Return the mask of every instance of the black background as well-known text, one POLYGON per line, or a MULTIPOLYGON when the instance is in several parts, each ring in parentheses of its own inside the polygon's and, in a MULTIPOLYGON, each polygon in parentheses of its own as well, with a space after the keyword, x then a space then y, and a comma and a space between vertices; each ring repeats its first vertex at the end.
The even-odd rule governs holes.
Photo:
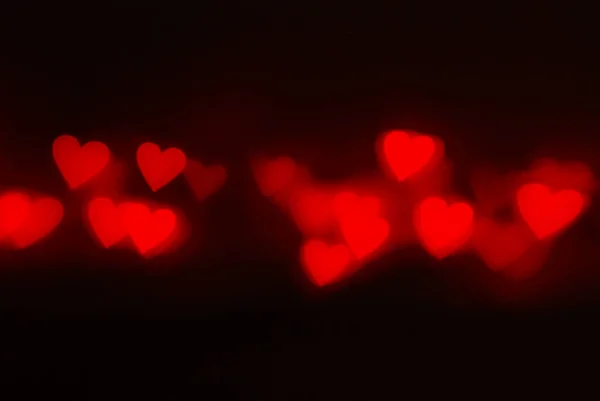
MULTIPOLYGON (((582 355, 573 347, 584 338, 592 339, 600 277, 597 272, 598 205, 560 239, 541 274, 521 284, 491 272, 473 255, 454 256, 435 264, 419 249, 395 250, 332 289, 314 290, 296 262, 301 237, 287 217, 260 195, 252 179, 249 161, 254 152, 291 155, 309 166, 317 177, 333 182, 378 169, 372 143, 385 128, 410 128, 441 136, 456 167, 454 182, 469 197, 468 174, 477 166, 490 163, 502 169, 524 169, 537 155, 583 160, 597 170, 600 94, 593 13, 584 10, 464 7, 423 4, 422 9, 351 6, 226 5, 177 10, 147 6, 38 8, 2 11, 0 30, 0 187, 22 186, 55 196, 65 204, 66 216, 54 234, 25 252, 1 251, 0 297, 6 348, 2 362, 10 380, 51 383, 80 397, 120 397, 126 388, 134 396, 153 395, 161 399, 231 398, 286 399, 337 399, 350 394, 379 399, 404 392, 422 378, 426 384, 417 391, 439 390, 440 378, 448 378, 462 389, 483 378, 505 382, 528 381, 541 365, 558 371, 557 354, 582 355), (87 233, 80 216, 86 193, 69 193, 51 159, 52 139, 66 131, 84 141, 100 139, 130 167, 125 186, 128 193, 177 206, 184 211, 195 231, 189 243, 179 253, 145 262, 129 251, 101 251, 87 233), (229 177, 225 189, 201 205, 194 202, 181 177, 153 196, 135 168, 135 150, 144 139, 182 148, 191 157, 228 166, 229 177)), ((39 389, 29 384, 18 391, 39 389)))

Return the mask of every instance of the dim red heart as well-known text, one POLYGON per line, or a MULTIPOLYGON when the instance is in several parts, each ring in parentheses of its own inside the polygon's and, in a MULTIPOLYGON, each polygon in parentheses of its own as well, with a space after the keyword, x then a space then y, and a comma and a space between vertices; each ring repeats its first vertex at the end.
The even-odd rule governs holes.
POLYGON ((317 188, 301 188, 294 193, 289 202, 292 215, 298 227, 304 234, 311 235, 318 235, 325 234, 335 225, 335 218, 333 210, 332 198, 331 194, 324 190, 317 188))
POLYGON ((27 216, 15 230, 9 235, 17 248, 22 249, 27 247, 35 243, 53 231, 55 227, 59 224, 63 216, 63 206, 58 200, 48 197, 43 197, 32 201, 28 200, 28 206, 25 206, 28 210, 27 216))
POLYGON ((457 202, 450 205, 443 199, 438 197, 428 197, 421 202, 415 211, 414 219, 416 231, 425 249, 432 255, 438 259, 442 259, 455 251, 465 244, 470 237, 472 231, 473 219, 474 214, 471 206, 463 202, 457 202))
POLYGON ((422 170, 433 158, 435 151, 435 142, 431 137, 424 135, 410 135, 406 132, 402 131, 392 131, 385 135, 383 146, 383 151, 387 162, 395 176, 399 181, 403 181, 422 170))
POLYGON ((270 160, 259 163, 256 167, 255 172, 257 183, 263 195, 270 197, 277 194, 286 188, 293 180, 295 176, 297 167, 293 159, 286 156, 282 156, 272 160, 270 160))
POLYGON ((347 244, 357 259, 363 259, 371 254, 381 246, 388 237, 390 230, 388 222, 379 216, 380 208, 380 203, 378 198, 374 197, 360 197, 355 194, 348 192, 344 192, 335 197, 334 202, 334 210, 339 222, 341 231, 347 244))
POLYGON ((54 159, 60 171, 68 185, 71 189, 75 189, 89 180, 101 172, 110 160, 110 152, 106 145, 97 141, 90 141, 81 147, 77 139, 69 135, 61 135, 53 142, 53 153, 54 159))
POLYGON ((182 150, 175 148, 169 148, 163 151, 160 150, 159 146, 153 143, 147 142, 139 146, 137 153, 137 162, 141 172, 151 189, 155 192, 170 182, 183 171, 186 165, 186 156, 182 150))
POLYGON ((476 250, 488 266, 494 271, 498 271, 516 262, 527 250, 532 243, 532 238, 526 227, 521 227, 520 225, 512 223, 499 223, 493 220, 483 218, 476 222, 475 231, 473 237, 473 244, 476 250))
POLYGON ((196 160, 187 160, 187 162, 184 174, 191 189, 198 201, 203 200, 217 191, 224 183, 226 179, 226 171, 224 167, 219 165, 210 166, 206 167, 196 160))
POLYGON ((105 198, 95 198, 88 204, 88 218, 94 232, 104 247, 109 248, 121 240, 126 236, 127 232, 123 222, 123 213, 121 209, 115 205, 111 199, 105 198))
POLYGON ((584 205, 584 196, 579 192, 574 190, 568 189, 552 192, 548 186, 537 183, 530 183, 522 186, 517 193, 517 201, 519 210, 523 218, 529 226, 538 239, 544 239, 558 232, 563 229, 571 223, 582 213, 584 205))
POLYGON ((140 203, 127 202, 120 205, 119 208, 122 213, 124 226, 141 255, 147 256, 150 252, 166 244, 174 233, 177 225, 177 219, 175 214, 169 209, 161 209, 151 212, 148 206, 140 203))
POLYGON ((342 244, 331 246, 320 240, 312 240, 305 242, 301 253, 305 268, 309 276, 314 283, 320 286, 326 285, 334 281, 342 275, 346 270, 351 260, 348 248, 342 244))

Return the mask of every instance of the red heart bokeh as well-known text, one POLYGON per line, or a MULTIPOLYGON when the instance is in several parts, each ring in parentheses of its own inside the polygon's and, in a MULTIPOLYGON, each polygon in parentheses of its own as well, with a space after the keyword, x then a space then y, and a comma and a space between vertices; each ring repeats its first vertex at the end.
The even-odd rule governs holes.
POLYGON ((177 148, 171 148, 161 151, 158 145, 150 142, 146 142, 139 146, 137 153, 137 162, 141 172, 151 189, 155 192, 170 182, 184 170, 187 161, 184 152, 177 148))
POLYGON ((315 235, 324 234, 331 229, 335 222, 332 196, 329 191, 318 188, 299 188, 292 196, 289 203, 292 215, 298 227, 304 234, 311 235, 315 235))
POLYGON ((205 199, 212 194, 219 190, 221 186, 225 183, 227 175, 224 167, 219 165, 205 166, 196 160, 188 159, 184 172, 187 181, 196 199, 200 201, 205 199))
POLYGON ((319 286, 324 286, 338 279, 347 269, 351 261, 350 251, 344 244, 340 244, 331 246, 320 240, 313 239, 308 241, 303 245, 301 253, 303 264, 311 280, 319 286))
POLYGON ((546 185, 538 183, 531 183, 521 186, 517 193, 517 202, 519 210, 523 218, 538 239, 543 239, 559 232, 572 222, 582 213, 585 203, 584 197, 580 192, 570 189, 565 189, 554 192, 546 185))
POLYGON ((122 209, 115 205, 111 199, 105 198, 95 198, 88 204, 88 218, 91 226, 95 234, 105 248, 109 248, 120 241, 126 236, 127 232, 123 222, 123 213, 122 209))
POLYGON ((403 181, 419 172, 427 166, 432 160, 436 150, 436 143, 433 138, 425 135, 420 135, 410 134, 405 131, 396 130, 386 133, 383 142, 383 153, 386 161, 394 175, 399 181, 403 181))
POLYGON ((23 249, 37 242, 55 229, 62 219, 63 215, 63 206, 58 200, 48 197, 42 197, 32 200, 25 196, 19 205, 15 204, 16 210, 28 210, 26 216, 21 222, 9 235, 12 241, 18 249, 23 249))
POLYGON ((149 207, 145 204, 134 202, 126 202, 118 206, 123 216, 123 224, 127 232, 141 255, 148 256, 161 250, 173 239, 177 225, 177 219, 175 214, 169 209, 164 208, 151 212, 149 207))
POLYGON ((381 246, 389 235, 390 227, 387 221, 379 216, 380 208, 380 202, 378 198, 374 197, 362 197, 350 192, 342 192, 335 197, 333 202, 334 210, 339 222, 341 231, 344 238, 350 249, 357 259, 363 259, 371 254, 381 246))
POLYGON ((285 156, 281 156, 273 160, 262 161, 255 166, 255 175, 257 183, 263 195, 270 197, 276 195, 287 187, 293 180, 295 176, 297 168, 295 161, 289 157, 285 156))
POLYGON ((60 171, 68 185, 72 190, 83 184, 102 171, 110 160, 110 152, 106 145, 101 142, 95 141, 91 141, 81 146, 75 137, 68 135, 61 135, 53 142, 53 153, 54 159, 60 171))
POLYGON ((10 192, 3 194, 0 198, 0 239, 2 239, 13 233, 27 218, 30 212, 30 201, 27 195, 19 192, 10 192))
POLYGON ((425 199, 418 205, 415 211, 414 220, 416 231, 425 249, 432 255, 438 259, 442 259, 455 251, 464 245, 470 238, 472 231, 474 213, 470 205, 464 202, 457 202, 449 205, 445 200, 439 197, 432 196, 425 199))

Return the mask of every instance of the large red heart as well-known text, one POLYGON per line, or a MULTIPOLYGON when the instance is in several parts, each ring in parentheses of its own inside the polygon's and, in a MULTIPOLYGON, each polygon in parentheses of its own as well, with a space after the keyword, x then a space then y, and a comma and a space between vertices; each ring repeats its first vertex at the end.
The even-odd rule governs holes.
POLYGON ((15 231, 26 219, 30 212, 30 201, 26 194, 18 192, 10 192, 3 194, 0 198, 0 238, 4 238, 15 231))
POLYGON ((88 204, 88 216, 91 226, 99 240, 106 249, 115 244, 125 237, 127 233, 126 227, 124 226, 122 209, 116 206, 111 199, 105 198, 95 198, 88 204))
POLYGON ((383 151, 387 162, 395 176, 399 181, 403 181, 420 171, 431 161, 435 151, 435 142, 431 137, 424 135, 410 135, 406 132, 402 131, 392 131, 386 134, 383 143, 383 151))
POLYGON ((306 242, 302 248, 302 257, 306 271, 313 282, 321 287, 334 281, 345 272, 351 260, 348 248, 342 244, 330 246, 323 241, 314 239, 306 242))
POLYGON ((499 223, 490 219, 482 218, 477 221, 473 238, 473 244, 476 250, 491 270, 497 271, 501 270, 517 261, 525 253, 532 243, 532 237, 527 228, 514 223, 499 223))
POLYGON ((297 167, 293 159, 286 156, 282 156, 273 160, 269 160, 258 164, 255 169, 255 174, 258 185, 263 195, 271 197, 282 191, 284 189, 291 183, 295 176, 297 167))
POLYGON ((334 210, 339 222, 341 231, 346 242, 357 259, 363 259, 372 253, 383 244, 389 235, 390 229, 388 222, 384 219, 379 217, 380 205, 379 199, 375 197, 360 197, 353 193, 347 192, 343 192, 335 197, 333 202, 334 210))
POLYGON ((77 139, 69 135, 61 135, 53 142, 53 155, 56 163, 60 171, 68 185, 71 189, 77 188, 102 171, 110 160, 110 152, 106 145, 101 142, 95 141, 90 141, 81 147, 77 139))
POLYGON ((137 161, 141 172, 151 189, 155 192, 167 184, 183 171, 186 165, 186 157, 183 151, 177 148, 169 148, 163 151, 160 150, 159 146, 153 143, 147 142, 139 146, 137 153, 137 161))
POLYGON ((224 183, 226 179, 226 172, 224 167, 219 165, 210 166, 206 167, 199 162, 191 159, 187 161, 184 173, 188 183, 197 200, 201 201, 205 199, 210 195, 218 190, 224 183))
POLYGON ((517 193, 517 201, 519 210, 523 218, 529 226, 538 239, 544 239, 554 234, 563 229, 572 222, 580 215, 583 210, 584 204, 584 197, 580 192, 569 189, 552 192, 548 186, 537 183, 530 183, 522 186, 517 193))
POLYGON ((148 206, 140 203, 131 202, 127 202, 120 205, 119 208, 123 214, 123 223, 125 228, 141 255, 146 256, 152 251, 165 244, 171 239, 177 225, 177 219, 175 214, 169 209, 161 209, 151 212, 148 206))
POLYGON ((51 232, 59 223, 62 219, 63 215, 63 206, 58 200, 48 197, 43 197, 29 202, 29 212, 26 217, 21 223, 10 235, 11 239, 18 249, 23 249, 33 244, 51 232))
POLYGON ((470 237, 472 230, 474 212, 471 206, 463 202, 457 202, 450 205, 443 199, 438 197, 428 197, 421 202, 415 211, 414 219, 416 231, 427 251, 432 255, 438 259, 442 259, 455 251, 466 243, 470 237))

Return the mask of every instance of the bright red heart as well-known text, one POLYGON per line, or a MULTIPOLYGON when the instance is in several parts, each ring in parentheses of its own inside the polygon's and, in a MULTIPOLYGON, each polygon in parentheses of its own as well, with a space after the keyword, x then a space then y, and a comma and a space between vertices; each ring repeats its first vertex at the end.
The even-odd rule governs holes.
POLYGON ((88 204, 88 218, 92 228, 98 238, 105 248, 109 248, 124 238, 127 233, 123 220, 123 212, 119 207, 115 206, 112 200, 107 198, 95 198, 88 204))
POLYGON ((407 132, 395 130, 386 134, 383 143, 383 151, 387 162, 395 176, 399 181, 403 181, 420 171, 432 160, 435 152, 435 142, 431 137, 423 135, 409 135, 407 132))
POLYGON ((483 218, 476 222, 475 231, 473 237, 473 245, 488 267, 495 271, 501 270, 517 261, 525 253, 532 243, 532 238, 526 227, 521 227, 520 225, 512 223, 498 223, 493 220, 483 218))
POLYGON ((22 222, 10 235, 11 239, 18 249, 23 249, 33 244, 51 232, 59 223, 62 219, 63 215, 63 206, 58 200, 48 197, 44 197, 33 201, 29 201, 29 212, 27 216, 22 222))
POLYGON ((14 232, 27 218, 30 212, 30 201, 26 194, 16 192, 10 192, 3 194, 0 198, 0 238, 4 238, 14 232))
POLYGON ((149 252, 166 243, 173 235, 177 225, 177 219, 175 214, 169 209, 161 209, 151 212, 148 206, 140 203, 127 202, 120 205, 119 208, 123 214, 124 227, 131 237, 140 254, 147 256, 149 252))
POLYGON ((276 195, 287 187, 293 180, 295 176, 297 167, 293 159, 286 156, 282 156, 275 159, 261 163, 256 167, 255 172, 257 183, 263 195, 270 197, 276 195))
POLYGON ((153 143, 147 142, 139 146, 137 153, 137 161, 141 172, 151 189, 155 192, 167 184, 183 171, 186 165, 186 156, 182 150, 175 148, 169 148, 164 151, 160 150, 159 146, 153 143))
POLYGON ((379 216, 380 208, 380 203, 378 198, 372 197, 359 197, 355 194, 348 192, 344 192, 335 197, 334 202, 334 210, 339 221, 341 231, 346 242, 357 259, 363 259, 372 253, 383 244, 389 235, 390 229, 388 222, 379 216))
POLYGON ((320 286, 326 285, 334 281, 344 273, 349 265, 351 260, 350 253, 347 247, 342 244, 330 246, 323 241, 314 239, 306 242, 303 247, 301 253, 305 268, 309 276, 314 283, 320 286))
POLYGON ((443 199, 438 197, 428 197, 421 202, 415 211, 414 219, 416 231, 425 249, 432 255, 438 259, 442 259, 457 250, 467 242, 472 232, 473 218, 474 214, 471 206, 463 202, 457 202, 450 205, 443 199))
POLYGON ((198 161, 190 159, 187 162, 184 174, 191 189, 196 199, 200 201, 205 199, 210 195, 216 192, 224 183, 226 179, 226 171, 223 166, 217 165, 205 167, 198 161))
POLYGON ((550 188, 545 185, 537 183, 531 183, 522 186, 517 193, 517 199, 518 207, 523 218, 529 226, 538 239, 544 239, 558 232, 574 221, 583 211, 584 203, 584 198, 582 194, 574 190, 561 190, 553 193, 550 188))
POLYGON ((53 142, 53 155, 56 163, 60 171, 68 185, 71 189, 75 189, 89 180, 101 172, 110 160, 110 152, 106 145, 101 142, 95 141, 90 141, 81 147, 77 139, 69 135, 61 135, 53 142))

